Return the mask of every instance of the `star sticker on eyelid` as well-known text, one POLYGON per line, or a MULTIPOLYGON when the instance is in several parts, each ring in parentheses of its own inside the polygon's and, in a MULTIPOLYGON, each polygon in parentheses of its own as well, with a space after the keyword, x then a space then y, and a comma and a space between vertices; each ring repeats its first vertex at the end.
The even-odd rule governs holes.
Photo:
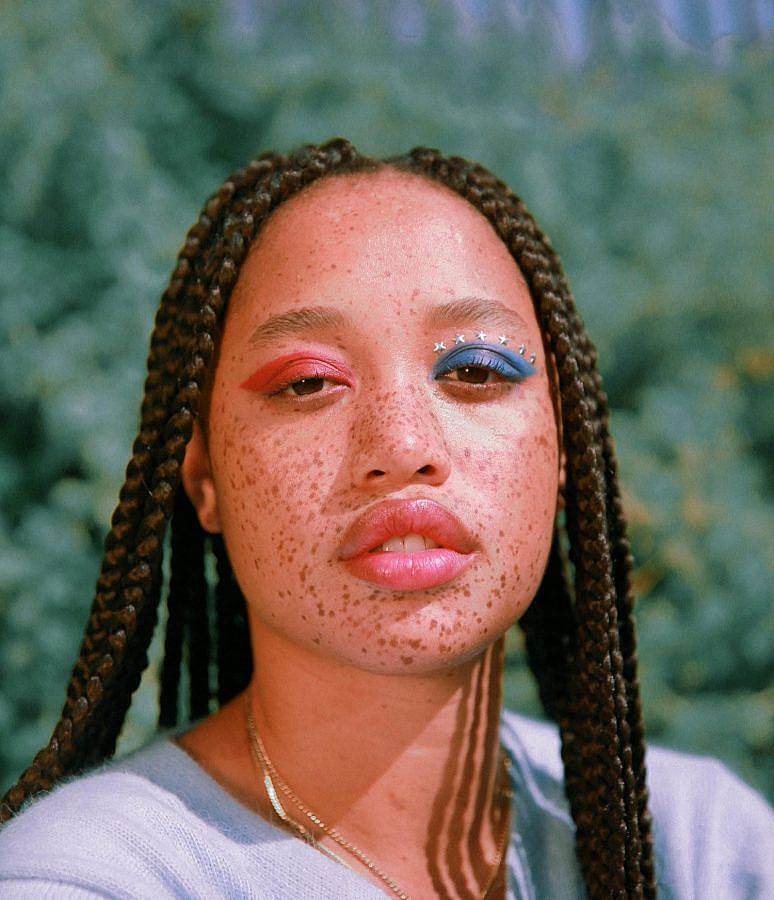
POLYGON ((465 343, 465 339, 463 334, 458 334, 455 338, 455 344, 465 343))
POLYGON ((477 338, 482 341, 485 340, 486 335, 484 331, 480 331, 478 332, 477 333, 477 338))
POLYGON ((447 349, 443 341, 439 342, 436 342, 436 343, 434 347, 434 352, 438 352, 439 350, 443 350, 447 349))
POLYGON ((506 345, 505 344, 507 343, 508 339, 505 335, 500 335, 498 339, 500 344, 506 345))

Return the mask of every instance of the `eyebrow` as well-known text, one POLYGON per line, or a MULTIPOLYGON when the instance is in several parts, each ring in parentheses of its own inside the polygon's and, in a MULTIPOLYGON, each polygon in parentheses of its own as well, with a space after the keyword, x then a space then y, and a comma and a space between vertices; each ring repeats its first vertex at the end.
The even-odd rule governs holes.
MULTIPOLYGON (((354 325, 353 317, 338 307, 328 306, 308 306, 269 317, 254 330, 249 339, 250 347, 262 347, 280 338, 310 331, 322 331, 354 325)), ((527 324, 522 316, 499 300, 470 296, 440 303, 431 307, 424 316, 424 324, 431 328, 438 328, 454 323, 460 324, 472 322, 483 323, 503 328, 515 328, 526 331, 527 324)))

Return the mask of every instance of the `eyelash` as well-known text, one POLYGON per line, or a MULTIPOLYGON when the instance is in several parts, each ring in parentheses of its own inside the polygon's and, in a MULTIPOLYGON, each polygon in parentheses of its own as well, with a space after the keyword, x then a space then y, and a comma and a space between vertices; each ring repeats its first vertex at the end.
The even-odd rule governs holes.
MULTIPOLYGON (((518 373, 512 377, 508 376, 513 367, 502 359, 487 357, 475 357, 466 363, 451 367, 438 373, 434 379, 455 385, 455 392, 459 391, 469 399, 475 399, 483 394, 493 397, 500 396, 525 379, 518 373), (503 377, 503 381, 496 382, 474 383, 463 382, 459 379, 444 379, 443 376, 461 369, 483 369, 503 377), (459 389, 458 385, 466 385, 459 389)), ((294 378, 278 385, 265 396, 283 402, 288 402, 298 407, 306 406, 318 399, 327 398, 331 392, 316 391, 306 395, 283 394, 287 389, 303 381, 320 380, 342 385, 342 383, 329 378, 330 372, 319 371, 311 373, 300 378, 294 378)))
MULTIPOLYGON (((461 369, 486 369, 502 376, 506 383, 514 383, 522 381, 527 375, 501 355, 481 348, 475 349, 464 348, 448 355, 445 360, 441 360, 436 371, 436 377, 461 369)), ((521 360, 517 358, 517 364, 521 365, 521 360)))

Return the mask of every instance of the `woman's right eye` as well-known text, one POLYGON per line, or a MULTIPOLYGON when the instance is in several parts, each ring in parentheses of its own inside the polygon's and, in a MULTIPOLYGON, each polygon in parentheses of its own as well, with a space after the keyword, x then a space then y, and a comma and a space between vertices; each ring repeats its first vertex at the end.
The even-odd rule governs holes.
MULTIPOLYGON (((292 398, 321 393, 321 386, 330 379, 320 376, 311 376, 286 382, 267 394, 268 397, 287 396, 292 398)), ((330 382, 336 385, 338 382, 330 382)))
POLYGON ((348 381, 333 377, 331 372, 327 371, 316 374, 312 373, 301 378, 289 378, 264 395, 271 403, 283 404, 290 409, 311 411, 325 407, 337 396, 348 390, 350 386, 348 381))

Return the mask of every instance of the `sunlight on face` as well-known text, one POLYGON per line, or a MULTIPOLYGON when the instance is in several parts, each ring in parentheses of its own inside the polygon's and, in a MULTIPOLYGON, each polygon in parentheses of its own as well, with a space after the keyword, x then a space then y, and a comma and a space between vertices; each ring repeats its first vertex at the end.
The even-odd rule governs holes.
POLYGON ((557 506, 558 440, 543 347, 529 291, 517 265, 487 219, 449 189, 388 168, 379 172, 323 179, 279 207, 267 223, 244 264, 228 309, 212 394, 210 454, 223 535, 251 616, 296 644, 339 661, 380 673, 420 673, 456 665, 483 650, 522 615, 536 592, 547 560, 557 506), (421 589, 397 590, 355 576, 338 557, 343 534, 364 511, 385 499, 432 498, 460 518, 477 543, 474 562, 447 583, 421 589), (481 357, 501 368, 438 370, 459 336, 489 345, 481 357), (501 305, 495 311, 440 320, 436 306, 473 299, 501 305), (267 319, 308 307, 328 309, 303 321, 304 330, 280 333, 267 319), (523 344, 534 357, 535 374, 515 379, 513 366, 502 363, 523 344))

